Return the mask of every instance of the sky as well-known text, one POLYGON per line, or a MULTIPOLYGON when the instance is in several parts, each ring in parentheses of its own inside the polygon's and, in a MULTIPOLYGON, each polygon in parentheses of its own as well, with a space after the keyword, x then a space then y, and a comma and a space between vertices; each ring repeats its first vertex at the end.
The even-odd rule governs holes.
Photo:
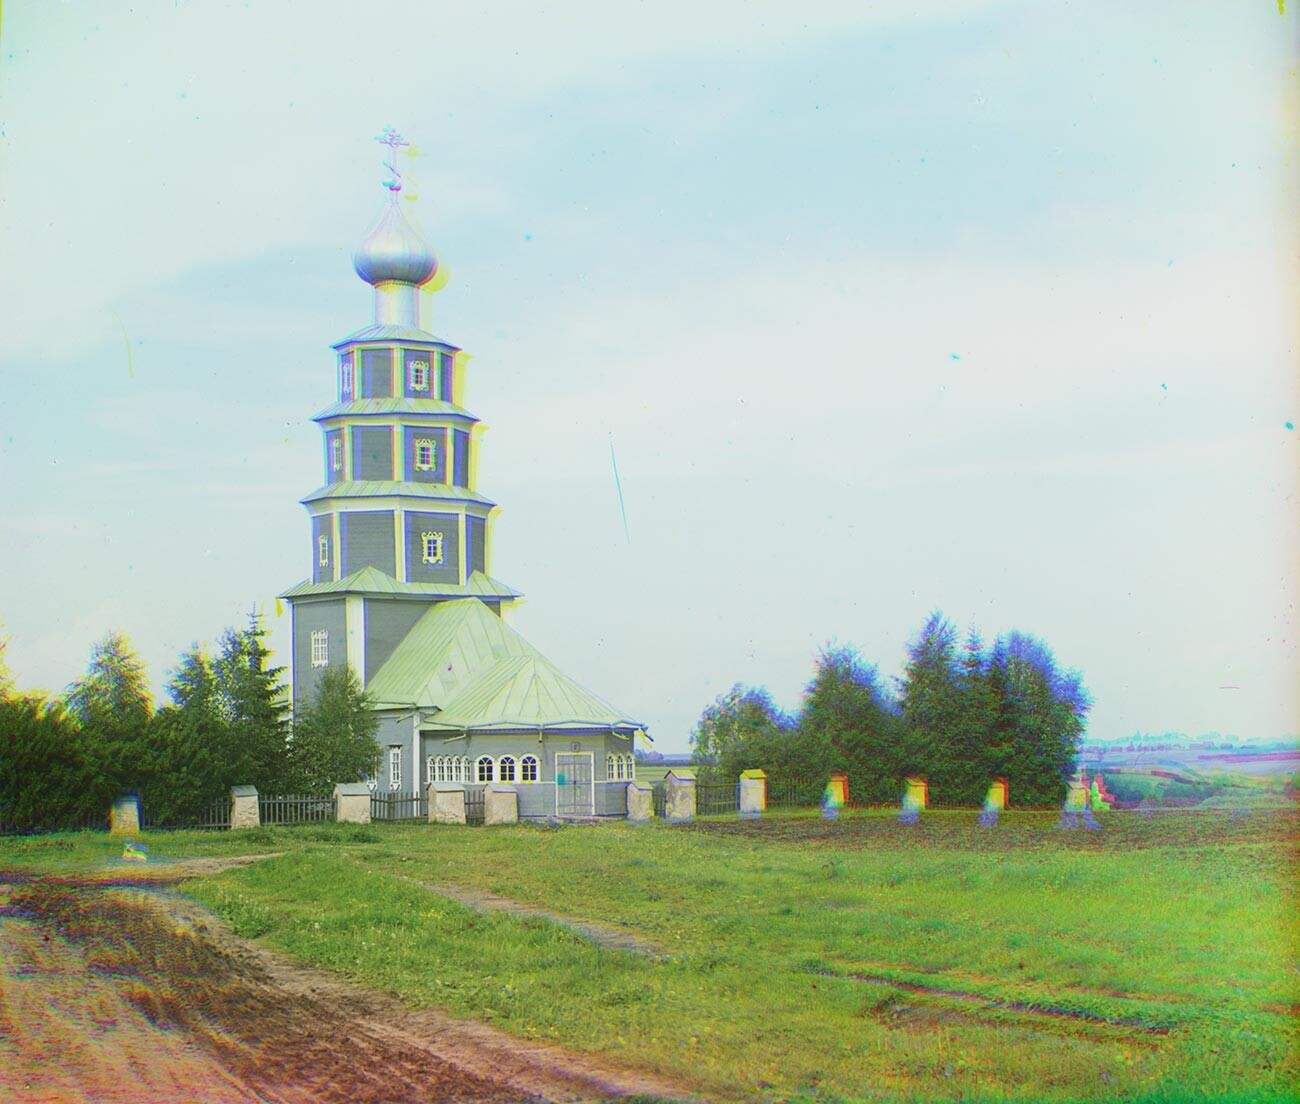
POLYGON ((570 675, 646 723, 659 751, 684 752, 702 709, 736 682, 762 686, 795 710, 823 647, 850 644, 889 677, 901 674, 908 643, 932 609, 989 637, 1014 629, 1039 635, 1092 692, 1091 739, 1170 730, 1269 739, 1300 731, 1297 299, 1300 104, 1296 13, 1275 3, 882 2, 399 3, 10 0, 0 28, 0 628, 17 685, 57 692, 84 672, 93 642, 119 629, 147 662, 159 696, 180 652, 263 610, 281 658, 289 629, 273 598, 310 574, 310 525, 299 500, 323 481, 319 429, 308 419, 334 399, 334 342, 371 321, 372 291, 352 273, 350 255, 383 210, 380 129, 391 124, 413 143, 403 200, 448 274, 427 305, 429 329, 471 353, 466 405, 489 426, 480 452, 479 489, 501 506, 489 572, 526 595, 513 624, 570 675))

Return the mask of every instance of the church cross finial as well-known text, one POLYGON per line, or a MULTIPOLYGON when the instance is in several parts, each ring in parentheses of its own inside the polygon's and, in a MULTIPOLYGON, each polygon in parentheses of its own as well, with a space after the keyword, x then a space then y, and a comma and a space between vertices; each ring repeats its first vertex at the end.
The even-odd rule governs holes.
POLYGON ((389 174, 389 178, 383 181, 384 186, 396 197, 396 193, 401 191, 401 174, 396 167, 396 153, 398 149, 410 145, 394 128, 386 126, 380 135, 376 136, 375 140, 388 147, 388 151, 385 157, 384 164, 389 174))

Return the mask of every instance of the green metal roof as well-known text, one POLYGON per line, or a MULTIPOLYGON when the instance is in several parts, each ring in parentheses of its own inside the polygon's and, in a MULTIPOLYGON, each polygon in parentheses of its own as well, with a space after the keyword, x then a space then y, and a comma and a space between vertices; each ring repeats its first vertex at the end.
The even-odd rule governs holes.
POLYGON ((478 504, 490 508, 497 504, 469 489, 448 484, 400 481, 351 480, 323 485, 299 501, 305 504, 336 498, 406 497, 478 504))
POLYGON ((436 712, 421 727, 460 731, 512 730, 521 728, 554 730, 599 728, 636 729, 643 725, 572 680, 480 602, 451 602, 438 604, 421 618, 366 687, 378 703, 411 705, 436 712))
MULTIPOLYGON (((279 597, 291 599, 322 595, 354 593, 362 594, 458 598, 496 598, 507 600, 519 597, 520 593, 481 572, 473 572, 463 587, 457 584, 402 582, 372 566, 368 566, 339 580, 315 583, 307 580, 282 593, 279 597)), ((479 602, 468 603, 479 607, 479 602)))
POLYGON ((312 416, 312 421, 323 422, 334 418, 382 416, 397 414, 415 414, 437 416, 474 423, 479 420, 465 408, 443 400, 428 398, 392 397, 384 398, 341 400, 328 406, 312 416))
POLYGON ((374 323, 352 333, 339 342, 332 345, 333 349, 341 349, 350 344, 365 342, 410 341, 437 345, 449 350, 458 351, 458 347, 418 327, 388 323, 374 323))

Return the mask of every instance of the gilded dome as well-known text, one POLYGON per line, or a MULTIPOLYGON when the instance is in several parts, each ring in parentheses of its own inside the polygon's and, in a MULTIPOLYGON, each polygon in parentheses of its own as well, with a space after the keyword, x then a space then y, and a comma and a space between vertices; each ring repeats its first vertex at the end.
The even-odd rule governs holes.
POLYGON ((380 220, 353 254, 354 269, 361 278, 372 285, 393 282, 421 285, 429 281, 437 271, 438 263, 432 248, 405 218, 394 195, 380 220))

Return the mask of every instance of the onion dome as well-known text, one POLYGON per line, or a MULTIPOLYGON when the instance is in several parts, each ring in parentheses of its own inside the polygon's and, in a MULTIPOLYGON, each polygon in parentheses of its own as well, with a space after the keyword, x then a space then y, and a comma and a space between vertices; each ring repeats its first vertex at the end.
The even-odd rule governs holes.
POLYGON ((381 218, 352 256, 354 269, 361 278, 372 285, 394 282, 416 285, 426 284, 437 272, 438 262, 432 248, 406 219, 399 206, 395 188, 392 199, 381 218))

